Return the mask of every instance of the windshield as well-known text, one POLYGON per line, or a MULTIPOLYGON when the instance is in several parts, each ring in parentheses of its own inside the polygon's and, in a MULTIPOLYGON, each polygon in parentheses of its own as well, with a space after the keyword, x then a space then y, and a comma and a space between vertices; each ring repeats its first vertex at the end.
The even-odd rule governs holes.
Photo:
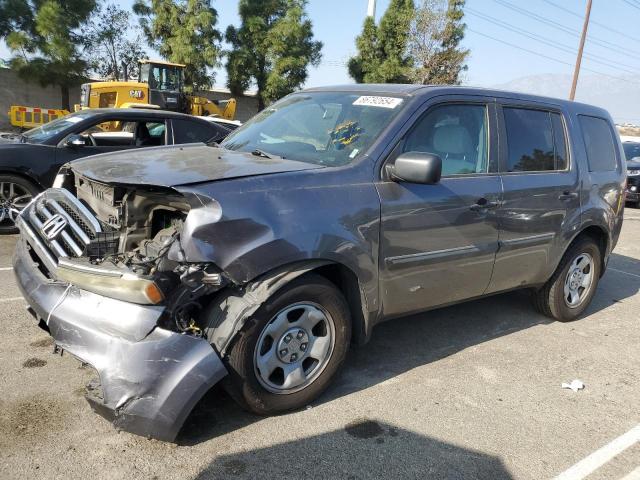
POLYGON ((627 161, 629 161, 637 157, 640 157, 640 142, 624 142, 623 147, 627 161))
POLYGON ((30 130, 23 134, 26 142, 33 143, 41 143, 46 141, 74 125, 84 120, 88 117, 92 115, 92 112, 87 111, 70 114, 30 130))
POLYGON ((315 164, 336 166, 348 164, 365 152, 402 107, 403 101, 400 97, 384 96, 368 96, 357 93, 337 92, 317 92, 291 95, 267 108, 255 116, 248 122, 231 134, 222 144, 223 148, 247 152, 261 151, 267 154, 315 164))

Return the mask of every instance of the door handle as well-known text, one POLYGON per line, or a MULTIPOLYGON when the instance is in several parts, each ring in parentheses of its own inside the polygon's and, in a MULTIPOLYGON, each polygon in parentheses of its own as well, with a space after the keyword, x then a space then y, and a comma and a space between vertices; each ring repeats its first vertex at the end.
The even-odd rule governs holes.
POLYGON ((578 197, 578 193, 575 192, 565 191, 563 193, 559 195, 558 199, 562 201, 566 201, 574 199, 578 197))
POLYGON ((471 211, 477 212, 486 210, 496 208, 500 205, 500 202, 494 201, 489 201, 485 198, 480 198, 477 202, 469 207, 471 211))

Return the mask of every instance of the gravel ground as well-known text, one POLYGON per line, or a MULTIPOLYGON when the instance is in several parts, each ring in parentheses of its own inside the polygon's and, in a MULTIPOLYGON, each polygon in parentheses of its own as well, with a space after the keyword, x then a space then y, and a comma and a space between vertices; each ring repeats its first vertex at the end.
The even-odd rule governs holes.
MULTIPOLYGON (((531 479, 552 478, 640 424, 640 293, 640 210, 626 209, 623 234, 592 305, 582 320, 566 324, 550 321, 534 312, 523 292, 505 294, 391 322, 377 328, 370 344, 353 350, 340 378, 326 394, 304 411, 265 419, 242 412, 220 389, 215 389, 197 406, 180 435, 176 445, 116 432, 107 421, 93 414, 83 398, 83 386, 94 374, 69 356, 53 355, 51 341, 26 312, 9 265, 15 237, 0 237, 0 461, 0 479, 103 478, 144 479, 370 478, 531 479), (580 378, 587 387, 577 393, 560 388, 561 383, 580 378)), ((640 465, 640 442, 635 443, 593 472, 588 479, 622 479, 640 465)))

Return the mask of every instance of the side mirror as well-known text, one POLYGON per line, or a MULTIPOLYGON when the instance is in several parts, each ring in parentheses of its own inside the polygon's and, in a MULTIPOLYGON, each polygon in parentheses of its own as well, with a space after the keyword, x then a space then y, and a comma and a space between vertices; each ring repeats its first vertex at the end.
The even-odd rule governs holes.
POLYGON ((404 181, 412 183, 427 184, 435 184, 440 181, 442 170, 442 159, 437 155, 429 153, 415 152, 406 152, 397 157, 393 167, 392 174, 394 181, 404 181))
POLYGON ((85 146, 86 144, 85 139, 80 135, 75 134, 69 136, 64 144, 68 147, 76 147, 85 146))

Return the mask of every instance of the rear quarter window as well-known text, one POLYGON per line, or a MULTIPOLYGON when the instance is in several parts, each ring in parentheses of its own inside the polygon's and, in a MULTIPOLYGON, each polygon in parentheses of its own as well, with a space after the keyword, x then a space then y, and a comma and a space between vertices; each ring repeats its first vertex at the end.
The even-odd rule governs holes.
POLYGON ((580 115, 578 116, 584 140, 589 166, 590 172, 615 171, 617 168, 616 144, 610 124, 607 120, 597 117, 580 115))

